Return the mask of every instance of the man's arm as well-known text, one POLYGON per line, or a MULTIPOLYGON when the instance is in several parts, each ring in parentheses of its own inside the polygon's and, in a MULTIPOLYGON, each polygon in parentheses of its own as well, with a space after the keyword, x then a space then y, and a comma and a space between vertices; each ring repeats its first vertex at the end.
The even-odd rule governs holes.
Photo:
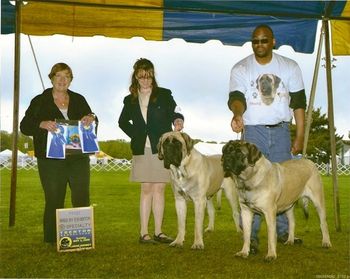
POLYGON ((290 94, 291 98, 290 107, 293 109, 294 113, 294 117, 296 124, 296 136, 292 144, 292 154, 296 154, 300 153, 303 149, 304 138, 305 126, 305 120, 306 98, 305 91, 304 89, 297 92, 291 93, 290 94))
POLYGON ((243 93, 238 91, 235 91, 230 93, 229 102, 228 100, 228 105, 230 109, 233 113, 234 114, 231 123, 231 127, 234 132, 238 133, 242 131, 244 126, 243 119, 243 114, 246 109, 246 103, 245 98, 243 93))
POLYGON ((304 137, 305 127, 304 122, 305 124, 305 111, 303 108, 299 108, 299 109, 294 110, 294 116, 296 124, 296 136, 292 144, 292 153, 295 155, 299 153, 303 150, 304 137))

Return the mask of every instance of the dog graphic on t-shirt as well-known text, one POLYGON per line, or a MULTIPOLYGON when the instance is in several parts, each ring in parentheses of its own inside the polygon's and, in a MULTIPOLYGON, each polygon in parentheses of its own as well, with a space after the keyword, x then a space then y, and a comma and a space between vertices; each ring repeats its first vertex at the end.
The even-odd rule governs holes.
POLYGON ((269 105, 272 104, 276 96, 278 87, 279 87, 281 80, 279 77, 272 74, 263 74, 258 77, 256 81, 258 90, 262 101, 265 105, 269 105))

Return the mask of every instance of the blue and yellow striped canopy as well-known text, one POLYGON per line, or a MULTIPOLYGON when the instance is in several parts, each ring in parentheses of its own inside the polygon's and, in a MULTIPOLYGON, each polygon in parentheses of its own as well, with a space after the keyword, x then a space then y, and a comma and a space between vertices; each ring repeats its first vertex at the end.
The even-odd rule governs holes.
MULTIPOLYGON (((32 35, 43 35, 62 34, 72 36, 88 36, 101 35, 109 37, 128 38, 139 36, 149 40, 168 40, 174 38, 181 38, 189 42, 202 43, 212 39, 219 40, 224 44, 239 46, 250 40, 251 31, 259 24, 269 24, 274 31, 276 39, 276 47, 283 45, 291 45, 296 52, 310 53, 314 52, 317 23, 324 18, 330 19, 332 31, 332 49, 334 55, 350 55, 350 3, 346 1, 240 1, 160 0, 57 0, 45 1, 35 0, 29 1, 22 6, 21 33, 32 35)), ((10 4, 8 0, 1 0, 1 34, 15 33, 15 7, 10 4)))

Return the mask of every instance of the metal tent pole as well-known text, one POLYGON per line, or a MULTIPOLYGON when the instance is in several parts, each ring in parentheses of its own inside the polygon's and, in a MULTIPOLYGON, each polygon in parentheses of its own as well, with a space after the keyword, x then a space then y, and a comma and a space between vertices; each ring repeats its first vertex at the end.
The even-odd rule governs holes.
POLYGON ((37 69, 39 75, 43 90, 45 90, 45 88, 43 80, 39 66, 35 52, 32 42, 30 35, 27 35, 31 48, 34 59, 37 69))
POLYGON ((329 22, 326 18, 322 22, 323 28, 325 32, 325 37, 326 73, 327 81, 328 113, 328 117, 331 146, 331 159, 332 171, 333 191, 334 213, 335 221, 335 225, 337 232, 341 231, 340 212, 340 208, 338 186, 337 166, 336 157, 336 148, 335 133, 334 122, 333 99, 332 83, 331 66, 330 41, 329 30, 329 22))
POLYGON ((307 156, 306 155, 308 140, 311 126, 312 122, 312 115, 314 104, 317 83, 320 64, 322 49, 323 39, 324 33, 323 26, 321 26, 321 31, 319 40, 318 49, 315 66, 314 68, 314 72, 311 90, 308 108, 307 111, 307 115, 305 131, 304 138, 303 153, 303 157, 307 156))
POLYGON ((20 44, 21 22, 21 10, 22 0, 15 0, 16 10, 16 20, 15 43, 14 71, 14 91, 13 114, 13 128, 12 135, 13 139, 12 144, 12 156, 11 179, 10 204, 9 221, 9 226, 14 226, 15 224, 16 195, 17 173, 17 164, 18 138, 18 134, 19 126, 18 128, 19 103, 20 81, 20 44))

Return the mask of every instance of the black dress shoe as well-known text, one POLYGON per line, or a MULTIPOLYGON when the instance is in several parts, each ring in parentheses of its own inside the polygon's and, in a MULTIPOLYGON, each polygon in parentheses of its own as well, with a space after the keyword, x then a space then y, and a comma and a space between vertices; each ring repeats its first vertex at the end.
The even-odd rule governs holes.
POLYGON ((174 239, 172 239, 172 238, 168 236, 163 233, 161 233, 157 235, 154 235, 154 241, 156 241, 162 243, 170 243, 174 241, 174 239))
MULTIPOLYGON (((277 241, 281 243, 285 243, 288 239, 289 234, 287 233, 284 234, 280 236, 278 236, 277 241)), ((298 238, 295 237, 294 240, 294 244, 295 244, 299 245, 303 243, 302 239, 298 238)))
POLYGON ((258 253, 259 249, 258 251, 258 241, 255 239, 251 239, 250 246, 250 254, 254 255, 258 253))
POLYGON ((140 244, 158 244, 158 242, 157 242, 150 237, 149 234, 144 234, 146 235, 140 236, 139 241, 140 244))

